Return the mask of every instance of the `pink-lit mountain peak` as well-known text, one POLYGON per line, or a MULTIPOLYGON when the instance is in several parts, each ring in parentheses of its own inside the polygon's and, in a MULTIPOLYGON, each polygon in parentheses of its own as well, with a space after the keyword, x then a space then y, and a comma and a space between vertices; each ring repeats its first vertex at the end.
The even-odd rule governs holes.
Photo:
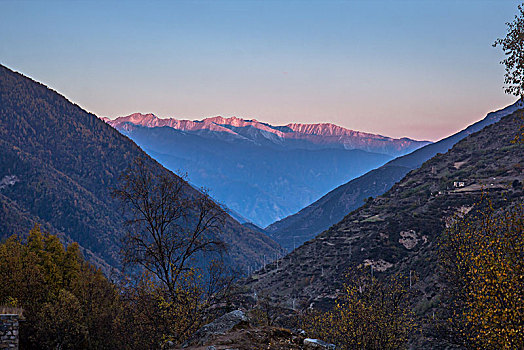
POLYGON ((363 137, 367 137, 394 140, 391 138, 380 135, 363 132, 344 128, 335 124, 329 123, 301 124, 303 123, 291 123, 286 125, 286 127, 297 133, 304 134, 312 135, 333 136, 340 136, 363 137))
POLYGON ((232 126, 237 127, 253 126, 254 125, 259 124, 259 122, 255 120, 245 120, 241 118, 233 117, 223 118, 225 117, 220 116, 216 116, 214 117, 209 117, 202 120, 202 123, 207 124, 212 123, 232 126))
MULTIPOLYGON (((351 130, 331 123, 317 123, 313 124, 291 123, 284 126, 279 126, 275 127, 269 124, 261 122, 255 119, 248 120, 236 117, 223 117, 221 116, 209 117, 202 120, 188 120, 172 118, 160 118, 151 113, 145 114, 136 113, 111 120, 104 118, 104 120, 109 121, 114 126, 124 123, 130 123, 138 126, 153 127, 169 126, 177 129, 186 130, 217 129, 213 126, 227 126, 237 128, 253 127, 262 130, 273 133, 279 136, 284 137, 291 132, 300 134, 311 135, 334 136, 345 136, 383 138, 391 139, 380 135, 351 130)), ((221 129, 219 131, 226 131, 221 129)))
POLYGON ((104 118, 111 125, 118 128, 124 124, 129 123, 137 126, 150 127, 162 127, 166 126, 185 131, 194 131, 203 130, 216 131, 230 133, 236 133, 229 128, 248 128, 250 127, 275 134, 280 137, 284 137, 282 132, 254 119, 248 120, 236 117, 230 117, 226 118, 221 116, 209 117, 202 120, 187 120, 172 118, 159 118, 153 114, 147 114, 135 113, 128 116, 121 117, 111 120, 104 118))
POLYGON ((230 117, 226 118, 219 116, 215 117, 211 117, 203 119, 202 122, 205 125, 210 125, 211 123, 227 127, 238 128, 253 128, 264 131, 272 133, 280 137, 286 137, 281 131, 274 127, 266 123, 261 122, 255 119, 246 120, 241 118, 235 117, 230 117))
POLYGON ((143 126, 150 126, 155 125, 162 121, 162 120, 151 113, 145 114, 137 113, 135 113, 128 116, 119 118, 117 118, 123 122, 127 122, 143 126))
POLYGON ((303 147, 310 149, 327 148, 360 149, 368 151, 397 155, 413 150, 428 143, 405 138, 397 139, 369 133, 351 130, 331 123, 303 124, 299 123, 292 123, 282 126, 274 126, 254 119, 248 120, 236 117, 224 117, 220 116, 210 117, 200 120, 181 120, 174 118, 159 118, 153 114, 145 114, 135 113, 128 116, 117 118, 113 120, 106 120, 109 124, 118 129, 128 128, 132 125, 151 128, 158 127, 169 127, 186 132, 191 132, 209 137, 218 138, 227 135, 227 140, 241 139, 249 140, 257 144, 261 142, 283 145, 283 141, 290 148, 303 147))
POLYGON ((230 133, 234 133, 231 130, 211 121, 207 122, 205 120, 201 121, 181 120, 174 118, 160 118, 151 113, 147 114, 135 113, 128 116, 120 117, 113 120, 105 121, 116 128, 120 128, 124 126, 124 124, 132 124, 136 126, 149 127, 170 127, 178 130, 187 131, 192 131, 205 130, 230 133))

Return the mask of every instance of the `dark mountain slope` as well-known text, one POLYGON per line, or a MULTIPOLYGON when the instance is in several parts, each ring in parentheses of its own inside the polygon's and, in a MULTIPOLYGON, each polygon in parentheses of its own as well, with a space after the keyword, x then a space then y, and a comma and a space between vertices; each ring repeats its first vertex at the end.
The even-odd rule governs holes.
POLYGON ((498 121, 503 117, 522 107, 518 100, 516 103, 498 111, 489 113, 484 119, 451 136, 432 144, 423 147, 409 154, 395 159, 378 168, 367 173, 333 190, 317 201, 296 213, 272 224, 265 229, 270 235, 286 249, 290 250, 294 247, 293 240, 298 245, 314 237, 340 220, 349 212, 363 205, 366 199, 370 197, 375 197, 384 193, 400 180, 411 170, 417 168, 424 162, 439 153, 445 153, 455 144, 467 136, 481 129, 498 121))
MULTIPOLYGON (((119 175, 138 157, 145 157, 148 165, 156 172, 169 172, 149 157, 134 143, 92 114, 71 103, 62 96, 46 87, 0 65, 0 185, 0 220, 0 234, 2 238, 14 233, 27 233, 34 223, 42 224, 45 230, 59 234, 66 240, 78 241, 93 260, 95 256, 115 265, 119 238, 123 229, 117 202, 110 197, 111 189, 117 186, 119 175)), ((239 265, 262 261, 263 255, 272 253, 279 247, 270 238, 243 226, 229 216, 219 233, 230 246, 230 256, 234 263, 239 265)), ((196 190, 187 185, 187 195, 194 194, 196 190)))
POLYGON ((408 273, 413 270, 420 278, 416 285, 420 299, 413 301, 421 306, 423 314, 437 304, 438 286, 436 279, 436 243, 448 221, 457 213, 467 214, 481 199, 483 192, 489 194, 495 208, 524 202, 522 183, 524 179, 524 145, 510 143, 521 124, 524 113, 521 109, 459 142, 447 153, 437 155, 426 162, 418 169, 412 171, 383 195, 376 198, 344 217, 341 221, 295 250, 279 262, 271 264, 251 277, 245 285, 247 291, 265 292, 284 304, 300 306, 330 302, 341 285, 348 267, 353 264, 372 265, 376 274, 382 271, 408 273))

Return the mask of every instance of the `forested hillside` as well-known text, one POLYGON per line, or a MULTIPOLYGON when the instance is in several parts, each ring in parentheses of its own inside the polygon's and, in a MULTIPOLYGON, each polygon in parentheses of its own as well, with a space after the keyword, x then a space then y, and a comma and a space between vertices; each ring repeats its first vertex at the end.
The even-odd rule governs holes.
MULTIPOLYGON (((112 190, 117 187, 121 173, 128 168, 137 157, 143 157, 150 168, 155 172, 169 172, 149 157, 134 143, 98 118, 45 86, 0 65, 0 236, 4 238, 14 233, 21 234, 29 231, 35 223, 41 224, 44 230, 61 236, 63 240, 78 242, 90 260, 114 266, 118 264, 119 239, 124 229, 118 202, 111 197, 112 190)), ((230 246, 230 257, 236 265, 260 263, 265 255, 273 255, 279 246, 265 235, 249 230, 227 215, 227 219, 217 234, 230 246)), ((197 193, 187 183, 185 188, 186 194, 197 193)))

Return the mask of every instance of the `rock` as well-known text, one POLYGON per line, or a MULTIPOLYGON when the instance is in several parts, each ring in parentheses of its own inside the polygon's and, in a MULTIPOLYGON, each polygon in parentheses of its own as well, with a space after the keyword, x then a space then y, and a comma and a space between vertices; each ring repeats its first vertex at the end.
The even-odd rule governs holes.
POLYGON ((304 339, 304 345, 306 348, 321 349, 327 349, 334 350, 336 345, 328 343, 318 339, 317 339, 308 338, 304 339))
POLYGON ((192 343, 203 344, 212 336, 224 334, 231 330, 233 327, 242 322, 248 322, 248 318, 243 311, 239 310, 235 310, 224 315, 218 318, 212 322, 203 326, 196 332, 192 338, 193 339, 186 344, 188 345, 192 343))

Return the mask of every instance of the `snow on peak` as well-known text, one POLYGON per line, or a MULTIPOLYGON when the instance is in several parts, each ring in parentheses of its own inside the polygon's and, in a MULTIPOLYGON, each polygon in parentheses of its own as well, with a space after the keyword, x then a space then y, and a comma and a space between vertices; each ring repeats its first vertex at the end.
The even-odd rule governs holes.
POLYGON ((417 148, 418 141, 407 139, 395 139, 379 135, 347 129, 331 123, 304 124, 298 123, 292 123, 282 126, 276 126, 253 119, 248 120, 236 117, 225 117, 219 116, 209 117, 202 120, 181 120, 173 118, 159 118, 151 113, 147 114, 136 113, 123 117, 119 117, 113 120, 107 118, 103 119, 115 128, 123 128, 127 124, 145 127, 169 127, 182 131, 196 133, 220 139, 224 134, 234 138, 246 139, 258 144, 262 139, 281 146, 285 141, 290 147, 359 149, 383 153, 391 153, 393 149, 397 152, 403 149, 417 148), (304 142, 309 145, 304 147, 304 142))

